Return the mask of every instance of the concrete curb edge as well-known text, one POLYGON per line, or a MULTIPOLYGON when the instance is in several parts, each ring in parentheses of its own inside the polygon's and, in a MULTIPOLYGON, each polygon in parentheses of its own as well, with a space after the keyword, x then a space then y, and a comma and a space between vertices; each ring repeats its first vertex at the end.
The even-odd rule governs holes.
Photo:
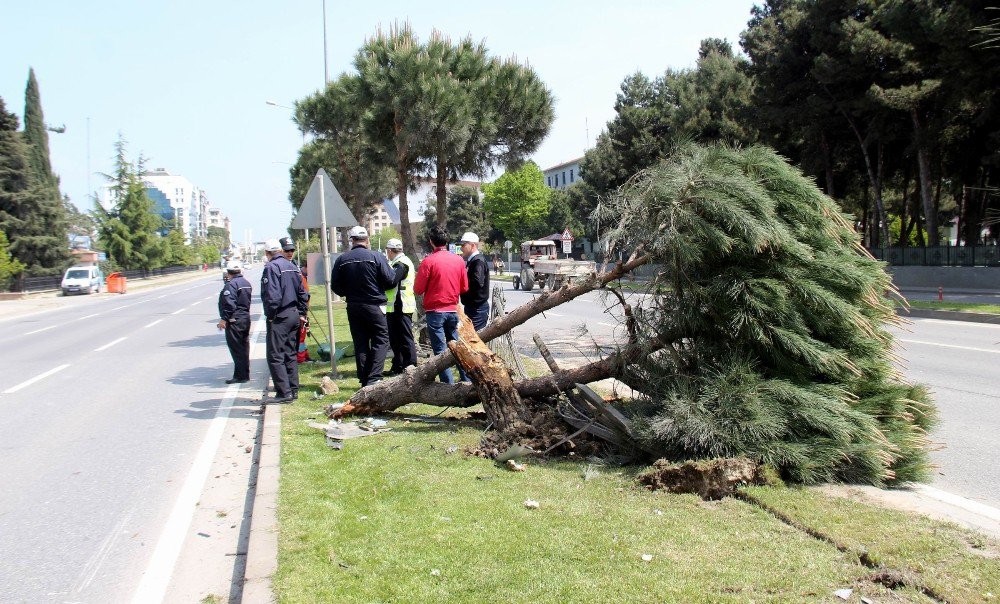
POLYGON ((277 501, 279 485, 281 417, 281 405, 263 405, 263 426, 261 431, 259 463, 247 550, 244 582, 241 601, 248 604, 268 604, 276 601, 272 585, 272 576, 277 569, 278 538, 277 501))

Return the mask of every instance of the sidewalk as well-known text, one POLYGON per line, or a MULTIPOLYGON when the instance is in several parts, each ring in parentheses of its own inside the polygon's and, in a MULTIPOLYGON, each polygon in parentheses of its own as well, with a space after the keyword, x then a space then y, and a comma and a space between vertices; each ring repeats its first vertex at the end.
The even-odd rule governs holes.
MULTIPOLYGON (((57 292, 52 291, 27 294, 24 298, 13 300, 0 300, 0 322, 34 315, 74 305, 86 305, 91 301, 118 296, 121 294, 111 294, 104 291, 102 286, 102 292, 98 294, 83 295, 66 297, 57 292)), ((163 276, 128 281, 126 297, 131 293, 148 289, 192 281, 202 278, 218 277, 218 270, 209 269, 208 271, 193 271, 163 276)))

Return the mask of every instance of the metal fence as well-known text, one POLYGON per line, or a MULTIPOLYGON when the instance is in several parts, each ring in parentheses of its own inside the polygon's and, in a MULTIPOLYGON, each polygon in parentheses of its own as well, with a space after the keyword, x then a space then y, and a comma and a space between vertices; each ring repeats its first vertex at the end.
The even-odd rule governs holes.
MULTIPOLYGON (((58 290, 62 281, 62 276, 46 276, 44 277, 27 277, 15 281, 11 290, 15 292, 36 292, 58 290)), ((203 265, 189 265, 185 266, 175 266, 146 270, 141 269, 121 271, 126 278, 136 280, 197 270, 202 270, 203 265)))
POLYGON ((869 248, 873 256, 894 266, 986 266, 993 267, 1000 266, 1000 245, 991 244, 989 245, 974 245, 915 247, 891 247, 869 248))

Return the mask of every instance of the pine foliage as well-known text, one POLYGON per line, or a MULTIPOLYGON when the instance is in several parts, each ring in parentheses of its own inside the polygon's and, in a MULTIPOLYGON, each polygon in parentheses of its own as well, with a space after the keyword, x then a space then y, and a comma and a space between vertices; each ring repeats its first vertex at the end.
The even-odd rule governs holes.
POLYGON ((10 243, 9 252, 24 268, 28 274, 45 274, 60 266, 67 244, 66 238, 53 238, 52 234, 45 231, 45 224, 40 218, 46 215, 46 191, 32 176, 29 164, 29 147, 26 143, 22 132, 17 131, 18 121, 16 116, 6 110, 5 103, 0 98, 0 229, 6 233, 10 243))
POLYGON ((28 171, 37 188, 38 202, 36 211, 32 213, 31 220, 36 226, 33 255, 25 260, 32 274, 58 274, 70 263, 70 255, 68 249, 68 223, 59 188, 59 178, 53 172, 50 161, 48 131, 44 120, 38 83, 34 71, 30 69, 25 91, 24 136, 28 154, 28 171))
POLYGON ((161 241, 158 231, 161 227, 161 218, 153 212, 153 204, 146 193, 146 186, 139 175, 142 171, 142 158, 134 164, 126 156, 126 142, 120 134, 115 146, 115 173, 104 177, 109 181, 111 208, 107 210, 100 202, 95 202, 95 219, 98 225, 98 235, 100 244, 114 263, 124 269, 149 269, 161 266, 172 253, 168 245, 161 241))
POLYGON ((879 484, 919 479, 927 475, 926 434, 936 415, 925 388, 905 383, 893 365, 892 336, 884 327, 898 320, 887 294, 894 289, 882 265, 865 252, 847 216, 807 178, 768 147, 690 146, 679 148, 671 158, 635 176, 601 211, 601 222, 614 225, 608 236, 614 249, 642 249, 662 267, 651 286, 651 303, 637 313, 642 333, 669 334, 673 345, 631 368, 621 378, 644 393, 637 402, 647 438, 674 459, 746 455, 779 469, 788 479, 806 483, 839 480, 879 484))

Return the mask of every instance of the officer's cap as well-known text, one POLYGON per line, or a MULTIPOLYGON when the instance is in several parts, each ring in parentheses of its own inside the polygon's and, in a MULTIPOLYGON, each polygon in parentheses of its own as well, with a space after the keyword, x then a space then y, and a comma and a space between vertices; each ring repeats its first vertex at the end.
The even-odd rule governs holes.
POLYGON ((266 240, 264 250, 269 252, 281 251, 282 247, 280 243, 277 239, 271 239, 266 240))
POLYGON ((403 250, 403 245, 401 240, 394 238, 388 240, 385 247, 390 250, 403 250))
POLYGON ((237 273, 241 272, 243 267, 241 261, 235 259, 229 260, 226 264, 226 269, 228 272, 237 273))
POLYGON ((294 241, 291 237, 284 237, 278 240, 283 251, 293 251, 296 249, 296 245, 294 241))
POLYGON ((348 237, 352 239, 367 239, 369 236, 368 232, 366 228, 362 226, 356 226, 351 228, 348 232, 348 237))

